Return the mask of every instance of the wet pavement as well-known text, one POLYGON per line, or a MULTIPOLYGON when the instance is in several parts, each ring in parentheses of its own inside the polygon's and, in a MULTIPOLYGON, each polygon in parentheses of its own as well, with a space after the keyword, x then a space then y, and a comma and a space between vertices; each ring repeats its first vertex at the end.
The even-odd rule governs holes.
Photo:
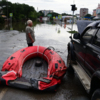
MULTIPOLYGON (((62 82, 58 88, 56 92, 50 93, 52 92, 38 92, 30 90, 25 90, 9 87, 5 86, 1 86, 0 89, 0 100, 89 100, 88 94, 86 92, 80 82, 76 74, 72 75, 69 75, 67 72, 66 74, 62 80, 62 82)), ((34 28, 36 39, 34 45, 39 45, 47 47, 51 46, 55 48, 55 50, 62 58, 67 64, 67 44, 70 40, 69 38, 70 34, 67 31, 70 29, 62 27, 58 25, 41 24, 37 24, 34 28)), ((6 59, 13 53, 18 50, 22 48, 27 47, 25 32, 21 32, 14 30, 13 31, 1 30, 0 33, 0 69, 2 69, 2 66, 6 59)), ((32 59, 28 61, 23 65, 23 75, 27 77, 31 74, 35 77, 36 76, 37 76, 39 72, 41 77, 41 73, 46 73, 47 68, 42 67, 37 70, 37 72, 32 69, 33 68, 28 65, 32 64, 32 59)), ((75 25, 74 24, 74 29, 77 30, 77 26, 75 25)), ((71 27, 71 25, 67 25, 67 27, 71 27)), ((47 66, 46 63, 45 66, 47 66)))

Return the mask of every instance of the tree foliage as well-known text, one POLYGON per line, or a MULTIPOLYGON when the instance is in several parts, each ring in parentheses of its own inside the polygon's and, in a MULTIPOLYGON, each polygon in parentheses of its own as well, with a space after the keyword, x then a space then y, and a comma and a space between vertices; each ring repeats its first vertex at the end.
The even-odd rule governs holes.
POLYGON ((51 17, 55 16, 55 17, 59 15, 59 13, 53 12, 52 13, 48 13, 47 16, 51 15, 51 17))
POLYGON ((62 16, 67 16, 69 14, 63 13, 62 12, 62 16))
POLYGON ((72 16, 74 15, 70 14, 63 13, 60 15, 65 16, 72 16))
POLYGON ((6 0, 2 0, 1 2, 0 0, 0 5, 2 8, 4 16, 5 14, 9 19, 9 16, 10 18, 9 13, 13 13, 13 19, 17 20, 18 21, 24 19, 30 19, 35 20, 38 16, 39 15, 34 8, 35 7, 30 6, 26 4, 13 3, 9 2, 6 0))
POLYGON ((0 17, 0 23, 4 23, 4 18, 0 17))
POLYGON ((44 17, 44 13, 41 12, 43 11, 39 11, 38 16, 38 17, 42 17, 40 16, 44 17))
POLYGON ((84 16, 86 17, 91 17, 92 15, 91 14, 87 14, 87 15, 84 16))

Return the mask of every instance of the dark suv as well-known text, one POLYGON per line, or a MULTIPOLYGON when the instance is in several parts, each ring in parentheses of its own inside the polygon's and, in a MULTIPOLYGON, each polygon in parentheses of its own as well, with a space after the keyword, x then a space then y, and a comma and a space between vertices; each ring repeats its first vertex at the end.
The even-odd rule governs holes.
POLYGON ((74 71, 78 74, 79 78, 87 92, 91 95, 91 100, 100 100, 100 21, 95 21, 88 25, 82 33, 83 34, 77 33, 76 32, 73 36, 73 38, 71 37, 70 36, 71 40, 68 44, 68 56, 67 60, 68 72, 70 73, 74 73, 74 71))

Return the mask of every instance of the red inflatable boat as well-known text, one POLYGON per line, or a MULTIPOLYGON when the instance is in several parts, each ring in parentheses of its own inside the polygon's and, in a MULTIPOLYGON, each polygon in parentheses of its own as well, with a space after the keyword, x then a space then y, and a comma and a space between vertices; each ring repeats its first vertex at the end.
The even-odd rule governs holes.
POLYGON ((60 56, 54 51, 49 48, 47 48, 40 46, 30 46, 32 47, 27 47, 20 50, 19 50, 10 56, 4 63, 2 69, 2 71, 0 71, 0 83, 3 84, 10 86, 26 89, 42 90, 46 91, 45 90, 51 91, 49 90, 56 90, 57 85, 61 83, 61 80, 63 76, 66 72, 67 67, 66 67, 64 62, 60 56), (34 57, 39 57, 45 59, 48 64, 48 68, 47 77, 44 77, 40 80, 36 79, 32 79, 32 78, 28 80, 23 77, 22 76, 22 67, 25 61, 29 60, 30 59, 34 57))

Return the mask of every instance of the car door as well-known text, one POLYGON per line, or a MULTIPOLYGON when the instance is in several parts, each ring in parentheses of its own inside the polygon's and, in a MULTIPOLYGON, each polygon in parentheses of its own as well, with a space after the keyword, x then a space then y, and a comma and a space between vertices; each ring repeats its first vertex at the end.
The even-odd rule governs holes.
POLYGON ((100 28, 95 35, 93 41, 92 42, 87 44, 86 47, 87 50, 86 51, 85 63, 85 67, 86 67, 90 75, 92 75, 96 70, 100 69, 100 28))
POLYGON ((92 38, 95 31, 95 29, 89 28, 87 28, 86 31, 85 30, 83 34, 82 34, 80 39, 75 39, 74 42, 74 47, 75 51, 74 51, 76 56, 76 60, 77 60, 79 64, 80 62, 80 65, 84 68, 85 68, 86 71, 88 71, 85 65, 85 60, 84 60, 86 56, 86 52, 87 48, 86 49, 86 44, 90 42, 92 38))
POLYGON ((74 48, 75 58, 78 63, 82 66, 84 66, 84 61, 86 49, 83 42, 82 42, 81 38, 79 39, 75 39, 73 40, 74 48))

